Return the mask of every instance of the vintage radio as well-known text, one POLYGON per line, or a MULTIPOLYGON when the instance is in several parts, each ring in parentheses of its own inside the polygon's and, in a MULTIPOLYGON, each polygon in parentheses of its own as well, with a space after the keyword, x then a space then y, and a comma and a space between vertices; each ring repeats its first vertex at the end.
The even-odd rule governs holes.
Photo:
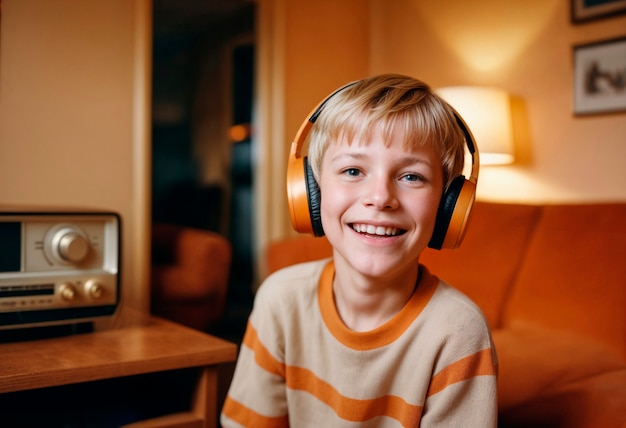
POLYGON ((28 327, 88 322, 114 315, 120 300, 120 269, 121 223, 119 215, 113 212, 10 210, 0 208, 0 330, 28 327))

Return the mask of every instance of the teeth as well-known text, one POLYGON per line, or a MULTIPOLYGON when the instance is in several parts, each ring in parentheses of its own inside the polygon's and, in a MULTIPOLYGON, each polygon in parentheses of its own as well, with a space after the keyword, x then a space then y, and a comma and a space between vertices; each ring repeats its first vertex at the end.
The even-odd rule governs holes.
POLYGON ((362 224, 353 224, 353 229, 360 233, 365 233, 373 235, 386 236, 394 236, 398 234, 398 229, 394 227, 387 227, 370 225, 362 224))

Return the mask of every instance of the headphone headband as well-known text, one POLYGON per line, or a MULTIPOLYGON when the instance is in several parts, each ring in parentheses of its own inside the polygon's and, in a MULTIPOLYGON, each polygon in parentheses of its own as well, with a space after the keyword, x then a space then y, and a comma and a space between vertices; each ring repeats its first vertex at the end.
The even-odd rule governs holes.
POLYGON ((472 162, 470 174, 470 180, 477 184, 479 172, 480 158, 479 152, 477 147, 472 133, 468 126, 464 120, 456 110, 451 106, 450 107, 454 113, 455 119, 460 128, 463 133, 465 138, 466 146, 471 156, 471 162, 472 162))
POLYGON ((327 102, 337 94, 359 82, 360 81, 353 81, 335 90, 319 103, 310 113, 307 120, 302 123, 292 143, 291 153, 292 151, 299 159, 301 156, 301 151, 311 128, 316 121, 327 102))

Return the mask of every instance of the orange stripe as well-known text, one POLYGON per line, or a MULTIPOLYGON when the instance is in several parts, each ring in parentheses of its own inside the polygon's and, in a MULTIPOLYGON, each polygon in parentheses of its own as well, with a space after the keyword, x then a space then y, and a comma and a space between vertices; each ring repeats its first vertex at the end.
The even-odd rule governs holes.
POLYGON ((464 358, 450 365, 440 372, 435 375, 432 379, 427 394, 428 397, 440 392, 448 386, 478 376, 495 376, 496 372, 493 360, 492 350, 488 348, 464 358))
POLYGON ((261 342, 258 337, 256 329, 249 322, 243 340, 243 344, 250 348, 253 351, 255 360, 258 365, 270 373, 278 376, 285 377, 285 365, 273 357, 267 349, 261 342))
POLYGON ((304 391, 309 393, 333 409, 338 416, 346 420, 356 422, 363 422, 379 416, 386 416, 397 420, 404 426, 418 426, 421 417, 422 406, 412 405, 401 398, 393 395, 388 395, 370 399, 355 399, 346 397, 342 395, 328 383, 319 378, 309 370, 297 367, 287 366, 287 386, 292 389, 304 391))
POLYGON ((264 428, 274 428, 289 427, 288 416, 273 417, 265 416, 258 413, 238 402, 228 396, 225 401, 223 409, 223 414, 229 418, 247 427, 264 428))
MULTIPOLYGON (((255 328, 250 324, 247 328, 243 343, 255 353, 255 361, 260 367, 273 374, 284 377, 288 388, 304 391, 309 393, 333 409, 343 419, 356 422, 362 422, 378 416, 385 416, 396 419, 405 426, 417 426, 421 417, 422 406, 409 404, 400 397, 389 395, 366 400, 353 399, 343 396, 332 386, 319 378, 310 370, 293 366, 286 366, 271 355, 258 338, 255 328)), ((243 409, 232 410, 236 414, 247 411, 252 413, 242 415, 241 417, 257 417, 253 411, 243 407, 243 409)))

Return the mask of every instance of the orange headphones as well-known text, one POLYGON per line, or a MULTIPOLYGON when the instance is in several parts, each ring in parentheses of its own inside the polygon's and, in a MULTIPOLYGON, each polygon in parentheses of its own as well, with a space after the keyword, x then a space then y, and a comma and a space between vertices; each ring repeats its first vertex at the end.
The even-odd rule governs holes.
MULTIPOLYGON (((287 183, 288 203, 292 225, 297 232, 312 234, 317 237, 324 236, 320 213, 321 197, 319 188, 307 159, 301 152, 310 130, 329 99, 343 90, 358 82, 352 82, 333 92, 318 105, 301 125, 291 146, 287 169, 287 183)), ((465 137, 466 144, 472 159, 472 166, 469 180, 462 175, 454 178, 443 194, 437 214, 434 231, 428 246, 435 249, 455 249, 459 247, 465 235, 470 216, 475 200, 479 168, 479 154, 472 134, 465 122, 455 110, 455 118, 458 125, 465 137)))

